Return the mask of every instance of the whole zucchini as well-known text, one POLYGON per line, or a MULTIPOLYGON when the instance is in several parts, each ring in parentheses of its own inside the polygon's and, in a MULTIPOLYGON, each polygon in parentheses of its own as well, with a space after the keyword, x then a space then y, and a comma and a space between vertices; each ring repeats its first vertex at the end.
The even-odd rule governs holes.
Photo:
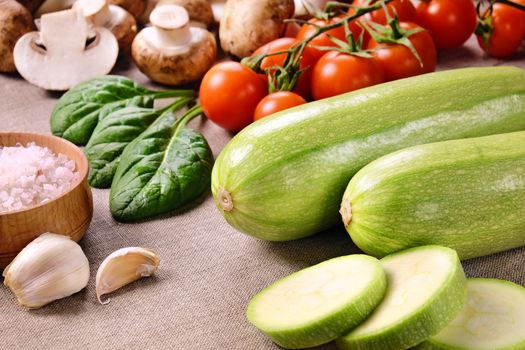
POLYGON ((349 180, 361 168, 378 157, 409 146, 431 142, 525 130, 525 70, 514 67, 492 67, 459 69, 434 73, 387 83, 290 109, 254 123, 235 136, 223 150, 215 164, 212 175, 212 190, 218 207, 229 223, 241 231, 262 239, 280 241, 301 238, 331 227, 340 220, 338 213, 341 199, 349 180))
POLYGON ((342 201, 341 212, 345 225, 353 240, 361 249, 369 254, 380 257, 410 247, 432 244, 437 244, 456 249, 461 259, 482 256, 525 245, 525 131, 469 139, 448 141, 411 147, 377 159, 358 172, 349 184, 342 201))

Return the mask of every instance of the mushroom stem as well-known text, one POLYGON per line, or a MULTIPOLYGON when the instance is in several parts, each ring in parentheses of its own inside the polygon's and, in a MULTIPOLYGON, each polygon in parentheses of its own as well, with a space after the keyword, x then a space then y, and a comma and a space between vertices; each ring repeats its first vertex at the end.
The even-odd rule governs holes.
POLYGON ((189 17, 187 12, 183 7, 176 5, 165 5, 156 8, 151 14, 150 21, 153 26, 154 31, 153 42, 159 47, 164 48, 174 46, 184 45, 191 41, 191 36, 192 36, 189 24, 189 17))
POLYGON ((85 17, 89 20, 96 26, 105 26, 111 19, 111 14, 109 6, 106 0, 79 0, 74 4, 74 8, 82 10, 85 17))
POLYGON ((40 24, 41 28, 40 34, 42 42, 45 47, 47 52, 54 55, 68 56, 73 52, 77 53, 84 51, 86 41, 88 32, 88 27, 84 16, 77 11, 60 11, 58 12, 50 13, 42 16, 40 24))

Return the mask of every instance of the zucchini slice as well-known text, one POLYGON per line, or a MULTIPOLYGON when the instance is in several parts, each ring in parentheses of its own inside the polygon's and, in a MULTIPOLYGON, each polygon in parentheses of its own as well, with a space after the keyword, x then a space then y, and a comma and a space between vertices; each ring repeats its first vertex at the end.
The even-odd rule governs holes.
POLYGON ((466 279, 460 262, 456 252, 448 248, 437 246, 421 246, 390 255, 382 259, 381 263, 387 275, 388 287, 384 299, 374 312, 364 322, 347 334, 336 341, 338 348, 343 349, 361 349, 394 350, 407 349, 420 343, 438 332, 454 319, 463 306, 466 299, 466 279))
POLYGON ((475 278, 467 280, 467 301, 463 309, 453 321, 436 335, 416 348, 423 350, 468 350, 472 349, 481 350, 516 350, 525 349, 525 288, 507 281, 492 279, 475 278))
POLYGON ((292 349, 307 348, 327 343, 344 334, 364 320, 382 300, 386 289, 386 276, 378 260, 367 255, 351 255, 332 259, 299 271, 272 284, 261 291, 249 302, 247 309, 247 318, 255 326, 281 347, 292 349))

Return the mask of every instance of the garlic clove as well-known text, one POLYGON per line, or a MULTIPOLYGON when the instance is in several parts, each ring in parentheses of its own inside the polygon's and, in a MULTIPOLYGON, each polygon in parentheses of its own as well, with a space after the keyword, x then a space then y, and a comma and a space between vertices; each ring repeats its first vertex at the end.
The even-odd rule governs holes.
POLYGON ((89 263, 81 247, 67 236, 50 233, 46 233, 39 236, 23 249, 3 271, 4 283, 16 296, 20 305, 30 308, 39 308, 55 300, 69 296, 85 288, 88 282, 90 273, 89 268, 89 263))
POLYGON ((152 250, 139 247, 129 247, 119 249, 108 256, 102 263, 97 271, 96 280, 96 288, 97 298, 101 304, 105 304, 109 303, 110 299, 103 302, 101 296, 112 292, 122 287, 143 277, 149 277, 156 271, 160 263, 160 259, 152 250))

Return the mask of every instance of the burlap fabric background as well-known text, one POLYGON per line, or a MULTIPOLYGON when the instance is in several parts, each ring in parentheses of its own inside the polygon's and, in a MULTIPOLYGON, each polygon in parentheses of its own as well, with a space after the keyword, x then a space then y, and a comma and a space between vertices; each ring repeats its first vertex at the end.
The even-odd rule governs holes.
MULTIPOLYGON (((237 349, 242 350, 279 349, 247 322, 244 315, 246 303, 252 295, 271 282, 294 271, 333 257, 358 252, 343 228, 339 227, 306 239, 284 243, 263 242, 243 235, 228 225, 216 209, 211 195, 199 206, 178 214, 136 224, 119 224, 110 217, 108 206, 108 190, 94 190, 94 216, 90 228, 81 244, 90 261, 92 274, 88 287, 76 295, 53 303, 39 310, 27 310, 18 306, 14 297, 6 288, 0 286, 0 349, 177 349, 186 350, 237 349), (94 285, 96 270, 103 259, 114 250, 126 246, 143 246, 156 250, 162 259, 157 275, 130 285, 113 294, 110 305, 101 306, 96 300, 94 285)), ((48 93, 27 83, 16 75, 0 75, 0 131, 22 130, 49 133, 49 115, 59 95, 48 93)), ((467 261, 464 266, 469 276, 504 278, 525 286, 525 249, 521 248, 488 257, 467 261)), ((524 51, 513 59, 500 61, 483 58, 472 39, 465 48, 439 55, 439 70, 457 67, 507 64, 525 67, 524 51)), ((197 120, 190 124, 205 134, 216 157, 231 135, 206 120, 197 120)), ((123 62, 113 72, 126 75, 141 83, 150 85, 147 78, 135 69, 132 63, 123 62)), ((333 344, 321 349, 334 349, 333 344)))

